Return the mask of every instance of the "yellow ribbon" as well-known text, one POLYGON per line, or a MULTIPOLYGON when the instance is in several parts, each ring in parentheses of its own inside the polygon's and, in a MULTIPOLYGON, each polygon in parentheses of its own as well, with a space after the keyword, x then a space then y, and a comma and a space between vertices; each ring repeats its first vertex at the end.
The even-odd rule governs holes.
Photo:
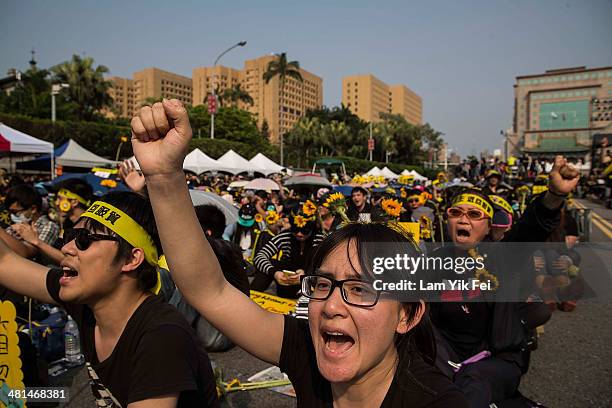
POLYGON ((493 207, 484 199, 474 194, 464 193, 466 194, 461 194, 456 197, 453 201, 453 205, 471 205, 483 210, 485 214, 487 214, 490 219, 493 215, 493 207))
POLYGON ((495 204, 503 208, 504 210, 510 214, 513 214, 513 210, 509 203, 506 200, 499 196, 495 195, 488 195, 489 199, 495 204))
POLYGON ((87 206, 89 205, 89 201, 86 200, 82 197, 66 189, 60 189, 58 192, 58 196, 62 196, 68 199, 74 199, 78 201, 84 205, 87 206))
POLYGON ((90 218, 100 223, 117 234, 135 248, 140 248, 144 250, 146 262, 157 267, 159 263, 159 259, 156 247, 152 238, 140 225, 124 212, 108 203, 100 201, 96 201, 80 216, 90 218))

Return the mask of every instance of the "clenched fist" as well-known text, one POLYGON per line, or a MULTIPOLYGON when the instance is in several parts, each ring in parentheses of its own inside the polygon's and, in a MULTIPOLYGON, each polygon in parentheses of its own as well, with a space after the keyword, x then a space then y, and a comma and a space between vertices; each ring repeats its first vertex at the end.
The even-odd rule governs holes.
POLYGON ((142 171, 145 176, 162 175, 181 171, 192 134, 187 112, 182 103, 176 99, 165 100, 158 102, 151 106, 142 107, 138 115, 132 118, 131 122, 133 151, 142 171))
POLYGON ((549 175, 549 189, 554 193, 561 195, 570 193, 576 186, 579 180, 579 171, 569 164, 563 156, 555 156, 554 165, 549 175))

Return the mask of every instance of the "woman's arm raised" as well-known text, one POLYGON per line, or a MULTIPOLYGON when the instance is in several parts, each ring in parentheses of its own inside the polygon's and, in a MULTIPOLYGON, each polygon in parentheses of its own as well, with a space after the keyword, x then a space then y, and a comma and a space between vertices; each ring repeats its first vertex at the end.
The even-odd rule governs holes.
POLYGON ((173 279, 189 303, 214 326, 246 351, 272 364, 278 364, 282 344, 284 321, 282 316, 265 311, 226 281, 213 251, 204 235, 194 211, 185 181, 182 167, 192 134, 186 109, 178 100, 172 99, 141 108, 139 115, 132 119, 132 143, 134 152, 145 178, 163 248, 173 279))

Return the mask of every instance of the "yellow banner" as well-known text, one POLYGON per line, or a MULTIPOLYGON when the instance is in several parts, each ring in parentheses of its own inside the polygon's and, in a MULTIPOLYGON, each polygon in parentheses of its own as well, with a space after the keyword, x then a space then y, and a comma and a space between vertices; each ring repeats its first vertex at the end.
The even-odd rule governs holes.
POLYGON ((25 401, 20 399, 9 397, 10 390, 24 390, 22 367, 22 363, 20 359, 20 350, 18 345, 17 324, 15 320, 16 316, 16 310, 13 304, 7 300, 0 303, 0 406, 13 407, 25 407, 25 401))
POLYGON ((256 291, 250 290, 250 298, 256 303, 266 310, 274 313, 283 314, 287 314, 291 312, 295 309, 296 305, 296 301, 290 299, 282 298, 277 296, 271 295, 267 293, 256 291))
POLYGON ((421 227, 419 222, 399 222, 396 224, 398 224, 405 230, 409 233, 411 233, 416 243, 418 244, 420 240, 420 229, 421 227))

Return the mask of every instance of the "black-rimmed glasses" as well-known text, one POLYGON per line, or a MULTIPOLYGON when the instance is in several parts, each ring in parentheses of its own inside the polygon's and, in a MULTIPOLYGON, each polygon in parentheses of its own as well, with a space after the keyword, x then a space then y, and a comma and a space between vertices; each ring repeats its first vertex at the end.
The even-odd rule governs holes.
POLYGON ((80 250, 84 251, 88 249, 92 242, 97 241, 101 241, 105 240, 112 241, 119 241, 118 237, 107 235, 93 233, 86 229, 82 228, 72 228, 74 229, 69 229, 64 232, 64 244, 67 244, 73 240, 75 240, 76 247, 80 250))
POLYGON ((307 276, 302 276, 301 285, 301 290, 303 295, 310 299, 317 300, 325 300, 329 298, 337 286, 339 288, 343 300, 348 304, 361 307, 370 307, 375 305, 378 301, 381 292, 374 289, 373 283, 357 279, 335 280, 326 276, 316 275, 309 275, 307 276))

